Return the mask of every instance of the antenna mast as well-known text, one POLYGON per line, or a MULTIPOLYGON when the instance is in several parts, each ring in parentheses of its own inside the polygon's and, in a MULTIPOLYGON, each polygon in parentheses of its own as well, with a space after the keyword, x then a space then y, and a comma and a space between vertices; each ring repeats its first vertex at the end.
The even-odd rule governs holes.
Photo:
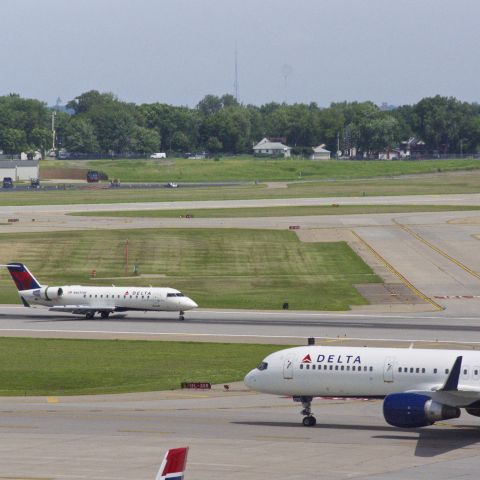
POLYGON ((237 46, 235 43, 235 75, 234 86, 235 98, 238 103, 239 100, 239 90, 238 71, 238 55, 237 46))

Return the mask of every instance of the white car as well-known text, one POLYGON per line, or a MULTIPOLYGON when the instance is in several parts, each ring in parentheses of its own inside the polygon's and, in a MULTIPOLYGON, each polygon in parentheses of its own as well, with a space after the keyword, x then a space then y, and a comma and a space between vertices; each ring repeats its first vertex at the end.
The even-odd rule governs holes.
POLYGON ((155 159, 159 159, 166 158, 166 153, 164 152, 158 152, 150 155, 150 158, 155 159))
POLYGON ((173 182, 170 182, 166 185, 170 188, 178 188, 178 184, 173 182))

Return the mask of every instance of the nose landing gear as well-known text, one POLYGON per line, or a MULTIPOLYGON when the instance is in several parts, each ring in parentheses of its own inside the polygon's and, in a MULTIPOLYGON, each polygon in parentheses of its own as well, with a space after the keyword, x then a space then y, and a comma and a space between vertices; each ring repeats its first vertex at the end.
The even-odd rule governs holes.
POLYGON ((311 427, 316 425, 316 418, 312 415, 311 408, 311 403, 313 398, 311 397, 302 396, 299 400, 302 402, 302 406, 303 408, 301 411, 301 415, 305 415, 302 422, 304 426, 311 427))
POLYGON ((186 318, 184 316, 184 311, 180 311, 179 314, 179 320, 182 321, 186 318))

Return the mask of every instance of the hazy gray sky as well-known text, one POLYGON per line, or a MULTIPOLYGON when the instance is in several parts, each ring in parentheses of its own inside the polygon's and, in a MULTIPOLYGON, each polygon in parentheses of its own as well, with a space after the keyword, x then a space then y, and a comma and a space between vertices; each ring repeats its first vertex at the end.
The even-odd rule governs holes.
POLYGON ((423 97, 437 94, 450 95, 469 101, 480 101, 479 87, 480 1, 474 0, 0 0, 0 96, 13 92, 54 103, 58 96, 67 101, 88 90, 112 91, 122 99, 138 103, 159 101, 179 105, 196 105, 205 94, 233 93, 235 42, 238 47, 240 100, 245 103, 261 104, 269 101, 306 102, 314 101, 325 107, 334 100, 369 100, 396 104, 413 103, 423 97), (293 67, 285 89, 282 68, 285 64, 293 67))

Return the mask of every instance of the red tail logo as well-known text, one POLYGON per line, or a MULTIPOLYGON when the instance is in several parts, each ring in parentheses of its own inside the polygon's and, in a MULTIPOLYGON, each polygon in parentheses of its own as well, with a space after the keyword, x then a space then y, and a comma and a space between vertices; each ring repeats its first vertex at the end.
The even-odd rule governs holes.
POLYGON ((310 354, 307 354, 303 359, 301 363, 312 363, 312 362, 310 354))

